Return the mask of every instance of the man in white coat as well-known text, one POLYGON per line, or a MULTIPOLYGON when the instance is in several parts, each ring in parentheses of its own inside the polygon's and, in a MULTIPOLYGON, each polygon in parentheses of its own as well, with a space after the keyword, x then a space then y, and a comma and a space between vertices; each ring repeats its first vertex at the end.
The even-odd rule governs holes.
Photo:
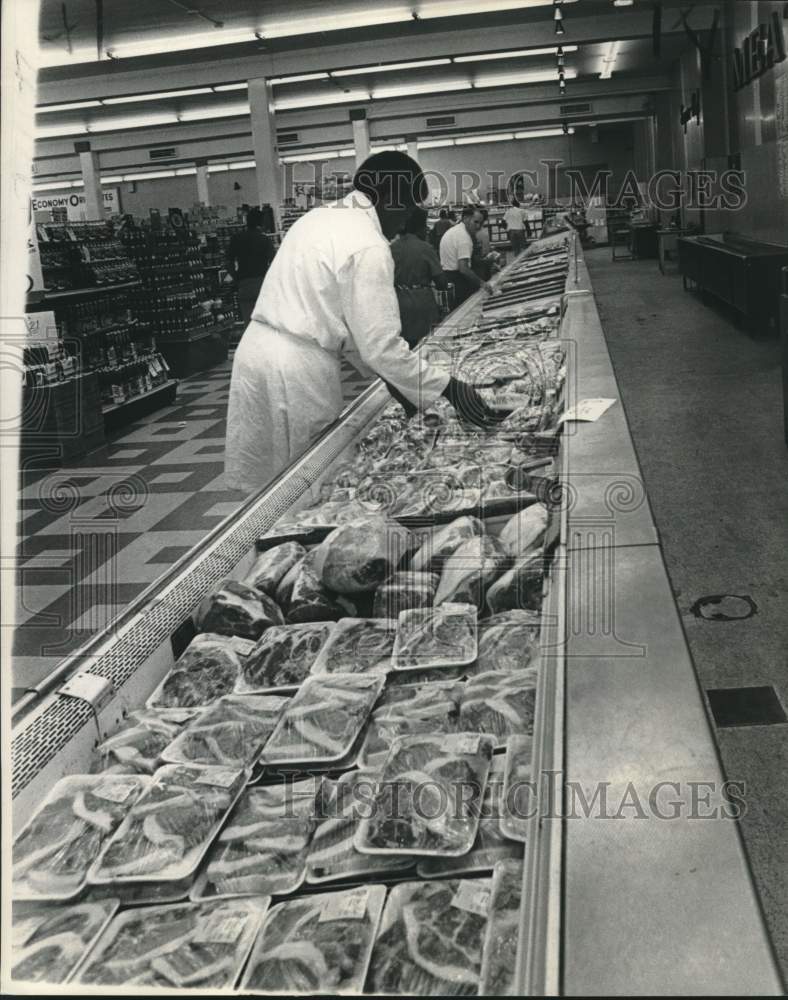
POLYGON ((416 409, 424 409, 444 394, 462 417, 482 427, 493 426, 501 417, 489 409, 473 388, 413 355, 400 335, 400 318, 394 284, 394 265, 388 241, 401 230, 411 210, 427 196, 427 184, 416 161, 394 151, 372 155, 357 171, 352 192, 338 203, 314 209, 298 219, 286 235, 267 273, 249 323, 234 356, 228 407, 225 476, 228 485, 252 494, 271 481, 297 459, 342 410, 341 359, 344 352, 354 364, 385 379, 393 395, 416 409))

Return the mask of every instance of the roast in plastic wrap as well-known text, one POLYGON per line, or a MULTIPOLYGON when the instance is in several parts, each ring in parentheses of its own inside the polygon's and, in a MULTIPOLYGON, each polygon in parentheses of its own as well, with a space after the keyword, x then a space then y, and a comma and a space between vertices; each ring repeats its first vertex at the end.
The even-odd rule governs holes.
POLYGON ((512 557, 519 558, 536 550, 542 549, 547 528, 549 516, 546 506, 541 503, 535 503, 518 512, 506 524, 501 531, 500 540, 507 553, 512 557))
POLYGON ((451 601, 473 604, 478 608, 483 608, 485 594, 488 588, 503 571, 506 564, 506 555, 495 540, 491 536, 485 535, 471 538, 462 543, 445 561, 435 598, 436 605, 451 601))
POLYGON ((507 671, 523 669, 538 662, 539 652, 540 613, 526 610, 515 610, 493 616, 478 625, 478 653, 473 673, 483 673, 493 671, 507 671))
POLYGON ((408 549, 410 538, 409 532, 395 522, 379 517, 371 517, 342 525, 334 530, 316 549, 315 568, 322 583, 331 590, 344 594, 353 594, 375 590, 396 568, 408 549))
POLYGON ((379 585, 375 593, 373 612, 375 617, 396 619, 401 611, 413 608, 432 606, 439 581, 439 574, 410 571, 398 571, 379 585))
POLYGON ((245 584, 267 594, 270 598, 275 598, 277 588, 286 575, 298 561, 306 555, 306 549, 299 542, 291 541, 281 544, 259 554, 244 581, 245 584))
POLYGON ((495 614, 516 609, 526 609, 537 610, 541 608, 544 579, 544 558, 540 550, 518 560, 515 565, 491 585, 487 591, 486 602, 491 613, 495 614))
POLYGON ((320 651, 334 627, 334 622, 308 622, 294 625, 274 626, 267 630, 243 663, 241 676, 237 685, 238 692, 248 692, 270 690, 295 690, 308 675, 320 651))
POLYGON ((482 522, 477 518, 469 516, 463 516, 435 531, 431 537, 427 539, 414 555, 411 560, 411 568, 416 571, 440 570, 446 558, 456 551, 461 544, 469 539, 484 534, 484 528, 482 522))
POLYGON ((269 626, 284 624, 282 612, 274 600, 259 590, 235 580, 225 580, 209 595, 201 603, 195 616, 195 625, 198 631, 239 637, 256 641, 269 626))
POLYGON ((530 735, 533 731, 538 672, 534 667, 523 671, 511 672, 491 672, 474 676, 466 682, 460 709, 459 729, 488 734, 494 738, 497 747, 503 747, 510 735, 530 735))
POLYGON ((196 635, 170 672, 148 701, 149 707, 164 707, 168 708, 204 706, 231 692, 241 671, 242 658, 237 644, 232 637, 208 633, 196 635))
POLYGON ((435 882, 407 882, 395 886, 390 890, 375 943, 367 979, 367 992, 388 995, 415 996, 476 996, 479 988, 482 952, 490 900, 490 879, 449 879, 435 882))
POLYGON ((313 549, 290 569, 281 582, 277 590, 277 600, 284 610, 286 623, 291 624, 332 620, 336 621, 349 611, 338 599, 336 594, 331 593, 321 581, 315 566, 318 549, 313 549))

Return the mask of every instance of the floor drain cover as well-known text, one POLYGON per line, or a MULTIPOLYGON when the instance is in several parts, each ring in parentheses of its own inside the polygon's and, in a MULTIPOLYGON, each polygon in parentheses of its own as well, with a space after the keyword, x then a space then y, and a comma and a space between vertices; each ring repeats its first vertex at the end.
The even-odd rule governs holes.
POLYGON ((691 607, 691 613, 697 617, 711 621, 728 621, 743 620, 751 617, 758 612, 757 604, 747 595, 710 595, 698 599, 691 607))

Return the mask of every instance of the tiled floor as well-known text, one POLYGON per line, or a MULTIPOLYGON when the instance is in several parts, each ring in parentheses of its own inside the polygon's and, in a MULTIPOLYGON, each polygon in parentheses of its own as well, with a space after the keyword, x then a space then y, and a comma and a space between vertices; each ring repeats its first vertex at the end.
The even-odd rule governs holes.
MULTIPOLYGON (((225 425, 231 361, 180 383, 174 404, 153 413, 114 434, 103 448, 76 464, 56 470, 22 472, 18 508, 19 539, 16 567, 2 567, 4 584, 8 574, 15 574, 17 609, 13 646, 13 685, 19 691, 35 686, 62 658, 111 621, 118 609, 130 602, 237 507, 245 495, 226 487, 223 480, 225 425)), ((348 365, 342 369, 345 403, 351 402, 368 383, 348 365)))

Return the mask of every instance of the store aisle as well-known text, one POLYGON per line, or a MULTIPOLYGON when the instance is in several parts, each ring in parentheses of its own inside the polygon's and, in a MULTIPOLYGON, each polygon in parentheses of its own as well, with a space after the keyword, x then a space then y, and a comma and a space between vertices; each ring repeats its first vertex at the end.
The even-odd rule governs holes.
MULTIPOLYGON (((179 383, 175 404, 161 409, 110 436, 106 446, 79 462, 60 469, 23 473, 17 518, 19 538, 15 581, 17 605, 13 647, 13 683, 15 696, 40 682, 67 653, 71 652, 112 621, 116 614, 239 506, 245 494, 225 487, 223 474, 226 416, 231 366, 231 360, 179 383)), ((350 402, 370 383, 343 361, 344 403, 350 402)))
POLYGON ((712 710, 720 752, 729 780, 745 783, 748 810, 741 827, 770 929, 786 978, 788 974, 788 731, 783 710, 788 710, 788 616, 785 611, 788 588, 788 452, 783 440, 779 342, 752 340, 721 311, 705 307, 696 296, 684 292, 678 275, 660 275, 655 261, 611 261, 609 248, 586 253, 599 311, 662 544, 666 564, 702 689, 712 710), (746 600, 703 605, 704 596, 735 595, 746 600), (739 620, 707 617, 722 612, 739 620))

